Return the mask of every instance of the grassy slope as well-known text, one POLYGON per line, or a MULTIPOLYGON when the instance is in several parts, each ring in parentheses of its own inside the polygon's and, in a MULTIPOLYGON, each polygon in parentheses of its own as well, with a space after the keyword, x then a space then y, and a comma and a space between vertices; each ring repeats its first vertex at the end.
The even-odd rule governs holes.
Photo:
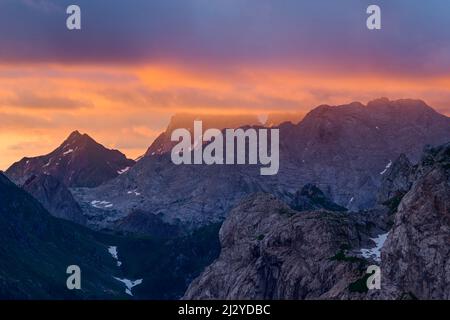
POLYGON ((0 298, 7 299, 41 299, 120 298, 124 297, 123 286, 110 276, 117 271, 105 245, 97 241, 92 231, 69 222, 53 218, 36 200, 1 176, 0 183, 0 298), (69 291, 66 287, 66 267, 73 264, 79 265, 82 273, 82 290, 69 291))
POLYGON ((133 279, 144 278, 144 283, 132 289, 136 298, 153 299, 175 299, 182 296, 190 281, 195 277, 218 256, 220 248, 218 237, 219 224, 202 228, 190 235, 182 238, 168 240, 145 238, 138 238, 101 234, 72 223, 52 217, 36 200, 13 184, 0 174, 0 299, 126 299, 131 298, 124 294, 124 285, 112 277, 133 279), (73 264, 79 265, 82 272, 82 290, 69 291, 66 287, 66 267, 73 264), (118 246, 119 258, 123 263, 120 268, 116 266, 116 262, 107 251, 109 245, 118 246))
POLYGON ((101 241, 118 247, 119 260, 123 263, 121 267, 122 277, 134 280, 143 278, 143 283, 132 289, 136 299, 179 299, 184 293, 190 282, 202 272, 204 268, 213 262, 218 256, 220 252, 220 244, 218 236, 220 224, 213 224, 199 229, 188 236, 169 240, 146 238, 141 237, 137 238, 123 237, 98 234, 101 241))

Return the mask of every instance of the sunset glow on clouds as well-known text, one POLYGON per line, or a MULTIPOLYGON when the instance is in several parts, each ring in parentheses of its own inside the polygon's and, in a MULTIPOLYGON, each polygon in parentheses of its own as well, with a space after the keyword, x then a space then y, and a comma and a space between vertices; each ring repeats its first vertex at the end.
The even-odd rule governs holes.
POLYGON ((369 32, 364 27, 366 1, 347 1, 339 6, 333 1, 216 0, 164 1, 92 1, 2 0, 0 6, 0 168, 4 169, 24 156, 36 156, 51 151, 75 128, 89 134, 105 146, 119 149, 132 158, 144 153, 153 140, 165 127, 173 114, 182 112, 224 114, 263 114, 277 112, 306 112, 319 104, 342 104, 357 100, 364 103, 378 97, 422 99, 438 111, 450 115, 450 4, 445 1, 433 0, 433 6, 422 7, 421 1, 378 1, 383 7, 383 28, 378 34, 369 32), (64 27, 66 4, 79 3, 83 11, 83 29, 78 33, 69 32, 64 27), (426 26, 417 22, 427 18, 426 26))

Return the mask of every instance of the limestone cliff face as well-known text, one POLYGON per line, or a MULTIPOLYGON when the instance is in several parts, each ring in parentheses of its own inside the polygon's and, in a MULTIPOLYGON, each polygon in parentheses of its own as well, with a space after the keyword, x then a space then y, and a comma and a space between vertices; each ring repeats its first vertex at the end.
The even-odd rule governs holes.
POLYGON ((350 255, 351 248, 358 248, 367 242, 371 229, 347 213, 325 211, 305 212, 296 212, 271 195, 259 193, 249 197, 233 210, 219 232, 222 249, 220 257, 210 266, 190 286, 185 295, 184 299, 333 299, 362 298, 363 294, 348 288, 360 279, 367 265, 366 260, 350 255))
POLYGON ((292 210, 274 196, 259 193, 249 197, 232 210, 220 232, 222 251, 219 258, 202 273, 190 286, 185 294, 184 299, 412 299, 450 299, 450 143, 445 145, 426 151, 418 165, 413 167, 403 157, 399 164, 392 167, 390 180, 386 180, 394 193, 385 197, 390 200, 400 189, 403 194, 396 206, 389 202, 390 210, 386 210, 352 213, 321 210, 300 212, 292 210), (381 290, 367 290, 364 275, 367 266, 375 264, 381 267, 381 290), (375 258, 367 254, 368 250, 378 253, 375 258), (384 238, 388 239, 384 242, 375 239, 384 238), (373 248, 373 240, 378 245, 373 248))
POLYGON ((383 282, 386 297, 391 298, 414 297, 421 299, 450 299, 450 143, 441 147, 429 150, 425 155, 416 170, 416 178, 410 189, 403 198, 398 208, 393 227, 382 251, 382 262, 383 282))
POLYGON ((401 154, 383 173, 383 177, 377 199, 380 204, 388 204, 397 201, 397 206, 398 202, 411 187, 414 176, 415 169, 405 154, 401 154))

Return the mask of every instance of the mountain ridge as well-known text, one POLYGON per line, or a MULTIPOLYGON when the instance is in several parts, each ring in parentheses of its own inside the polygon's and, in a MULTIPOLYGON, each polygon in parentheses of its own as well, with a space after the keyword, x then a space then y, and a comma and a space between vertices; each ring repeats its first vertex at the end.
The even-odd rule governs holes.
POLYGON ((33 175, 38 175, 42 173, 51 175, 60 180, 68 187, 95 187, 119 175, 121 171, 131 167, 135 164, 134 160, 127 159, 120 151, 108 149, 98 143, 87 134, 82 134, 76 130, 69 135, 60 146, 48 154, 36 157, 26 157, 10 166, 5 172, 7 176, 19 185, 21 185, 29 178, 33 175))
POLYGON ((280 168, 278 176, 262 177, 258 174, 258 166, 218 165, 177 166, 172 163, 168 152, 144 158, 126 173, 92 190, 75 190, 75 196, 92 219, 98 222, 102 215, 110 220, 103 225, 114 229, 119 221, 135 210, 141 210, 157 216, 167 223, 183 225, 190 229, 209 223, 222 221, 233 206, 244 196, 253 192, 269 192, 289 203, 301 186, 311 182, 322 190, 333 202, 352 211, 356 211, 373 207, 377 202, 376 194, 387 166, 404 152, 413 162, 417 160, 426 144, 437 145, 450 141, 450 118, 438 113, 419 100, 395 100, 380 99, 368 104, 370 108, 360 103, 354 103, 335 107, 321 106, 311 111, 299 124, 285 123, 280 125, 280 168), (89 204, 93 201, 106 201, 113 206, 98 211, 89 204), (412 110, 407 116, 401 110, 405 106, 412 110), (384 109, 393 110, 385 114, 384 109))

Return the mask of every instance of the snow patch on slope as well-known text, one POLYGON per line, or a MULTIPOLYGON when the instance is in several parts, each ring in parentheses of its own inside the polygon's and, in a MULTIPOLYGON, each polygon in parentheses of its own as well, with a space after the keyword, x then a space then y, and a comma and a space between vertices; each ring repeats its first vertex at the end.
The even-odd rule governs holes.
POLYGON ((125 293, 131 296, 133 296, 132 292, 132 288, 140 284, 142 284, 143 280, 143 279, 132 280, 128 279, 123 279, 116 277, 113 278, 125 284, 126 287, 125 292, 125 293))
POLYGON ((70 149, 66 151, 63 153, 64 156, 74 152, 74 149, 70 149))
POLYGON ((135 196, 139 196, 142 194, 138 192, 137 189, 135 190, 126 192, 128 193, 126 194, 134 194, 135 196))
POLYGON ((390 167, 391 167, 392 163, 391 159, 388 164, 387 164, 385 168, 381 173, 380 171, 380 175, 381 175, 385 174, 390 167))
POLYGON ((126 167, 122 169, 117 171, 118 174, 120 175, 127 172, 128 170, 129 172, 130 167, 126 167))
MULTIPOLYGON (((143 279, 132 280, 125 278, 112 277, 118 281, 122 282, 125 286, 125 293, 133 297, 132 288, 143 283, 143 279)), ((117 246, 108 246, 108 251, 111 255, 117 262, 117 266, 120 267, 122 264, 118 257, 118 251, 117 246)))
POLYGON ((389 233, 384 233, 386 234, 381 234, 379 235, 375 238, 371 238, 371 240, 375 242, 375 247, 366 249, 367 248, 361 248, 361 253, 364 258, 372 258, 376 261, 380 262, 381 260, 381 250, 386 240, 389 233))
POLYGON ((116 263, 119 268, 122 264, 122 262, 118 259, 118 255, 117 246, 109 246, 108 251, 115 260, 117 260, 117 262, 116 263))
POLYGON ((113 204, 111 202, 105 201, 93 200, 95 201, 91 201, 91 206, 95 207, 96 208, 102 209, 109 208, 113 207, 113 204))

